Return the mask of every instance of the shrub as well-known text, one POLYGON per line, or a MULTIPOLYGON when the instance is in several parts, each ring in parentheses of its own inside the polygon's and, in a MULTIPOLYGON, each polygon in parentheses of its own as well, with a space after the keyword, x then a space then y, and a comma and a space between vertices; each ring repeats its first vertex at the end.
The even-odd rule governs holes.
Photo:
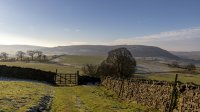
POLYGON ((101 78, 102 78, 106 76, 108 76, 115 77, 115 76, 117 72, 115 68, 112 64, 108 63, 107 63, 106 59, 105 61, 103 61, 99 67, 98 66, 97 75, 101 78))

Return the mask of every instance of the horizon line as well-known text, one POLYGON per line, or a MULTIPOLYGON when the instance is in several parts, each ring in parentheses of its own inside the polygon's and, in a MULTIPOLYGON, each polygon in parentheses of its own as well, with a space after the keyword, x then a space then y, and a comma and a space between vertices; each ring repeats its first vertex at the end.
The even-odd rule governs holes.
MULTIPOLYGON (((42 46, 30 44, 0 44, 0 46, 31 46, 38 47, 53 48, 58 47, 73 46, 143 46, 156 47, 160 48, 164 50, 167 50, 163 48, 162 47, 149 45, 135 44, 136 45, 132 44, 133 45, 127 44, 114 45, 102 44, 84 44, 70 45, 64 45, 50 46, 42 46)), ((191 51, 187 50, 180 50, 182 51, 178 50, 168 50, 166 51, 173 52, 198 52, 198 50, 189 50, 191 51)))

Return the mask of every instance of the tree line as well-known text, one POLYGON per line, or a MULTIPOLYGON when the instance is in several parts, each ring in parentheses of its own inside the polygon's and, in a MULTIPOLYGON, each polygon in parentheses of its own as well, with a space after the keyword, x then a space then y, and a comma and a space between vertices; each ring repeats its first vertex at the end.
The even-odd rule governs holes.
POLYGON ((21 51, 17 51, 15 54, 15 57, 13 58, 9 57, 9 54, 5 52, 1 52, 0 55, 0 60, 5 61, 47 61, 48 59, 47 60, 47 55, 43 54, 43 52, 38 50, 29 50, 25 52, 21 51))
POLYGON ((196 69, 196 68, 195 64, 189 63, 185 65, 181 65, 179 62, 175 61, 173 62, 168 64, 168 66, 172 67, 177 68, 185 69, 189 71, 193 71, 193 73, 196 69))

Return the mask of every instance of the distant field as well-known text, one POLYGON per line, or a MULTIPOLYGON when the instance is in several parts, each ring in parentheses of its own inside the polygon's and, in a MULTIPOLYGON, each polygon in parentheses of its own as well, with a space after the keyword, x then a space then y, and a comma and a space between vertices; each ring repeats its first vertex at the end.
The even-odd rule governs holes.
MULTIPOLYGON (((104 60, 106 59, 106 56, 86 56, 70 55, 63 55, 65 56, 57 57, 59 58, 52 60, 54 61, 61 64, 67 65, 71 66, 70 65, 75 67, 80 68, 84 65, 87 64, 99 64, 104 60)), ((138 71, 146 73, 151 72, 168 72, 181 70, 181 69, 169 67, 168 65, 164 64, 154 61, 138 59, 135 61, 137 61, 138 71)))
POLYGON ((104 60, 106 59, 106 56, 86 56, 72 55, 65 55, 63 56, 62 56, 57 59, 53 60, 54 61, 60 63, 73 65, 77 65, 81 66, 79 65, 90 64, 99 64, 104 60))
POLYGON ((29 82, 15 81, 0 81, 0 112, 24 112, 29 108, 37 104, 42 96, 51 94, 51 87, 45 84, 29 82))
MULTIPOLYGON (((176 71, 184 71, 185 69, 176 68, 170 67, 168 65, 160 63, 154 61, 140 60, 142 59, 138 60, 137 59, 137 63, 140 68, 138 70, 143 73, 150 73, 148 74, 136 74, 136 76, 142 76, 150 79, 157 80, 170 81, 174 81, 175 75, 175 74, 179 74, 178 76, 178 80, 185 83, 188 82, 192 82, 198 84, 200 84, 200 73, 196 74, 179 73, 176 73, 176 71), (172 73, 173 72, 175 73, 172 73)), ((196 72, 200 72, 200 68, 198 66, 196 72)))
POLYGON ((134 102, 130 103, 124 101, 120 101, 112 92, 106 90, 102 87, 94 86, 78 86, 76 87, 56 87, 55 90, 55 99, 53 100, 52 111, 55 112, 145 112, 155 112, 158 110, 154 110, 144 106, 142 106, 134 102))
POLYGON ((81 73, 81 67, 86 64, 99 64, 107 57, 103 56, 85 56, 69 55, 65 55, 53 60, 54 62, 55 60, 58 64, 39 63, 34 63, 18 62, 0 62, 0 65, 15 66, 31 68, 40 69, 42 70, 55 72, 56 70, 57 69, 59 73, 75 73, 78 69, 81 73))
MULTIPOLYGON (((136 76, 143 76, 150 79, 155 80, 170 81, 174 81, 175 77, 175 75, 176 73, 157 73, 154 73, 150 74, 136 74, 136 76)), ((189 74, 182 74, 177 73, 177 74, 178 74, 178 81, 180 81, 184 83, 191 82, 195 83, 200 85, 200 74, 195 75, 189 74)))
POLYGON ((138 68, 136 69, 140 71, 139 72, 145 73, 156 72, 169 72, 176 71, 180 71, 183 69, 177 68, 173 68, 168 66, 168 65, 154 61, 148 60, 137 59, 139 60, 136 60, 138 68))

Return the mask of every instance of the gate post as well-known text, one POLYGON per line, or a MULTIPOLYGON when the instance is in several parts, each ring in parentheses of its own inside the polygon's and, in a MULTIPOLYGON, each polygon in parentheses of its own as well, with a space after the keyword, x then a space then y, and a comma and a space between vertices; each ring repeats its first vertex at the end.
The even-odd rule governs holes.
POLYGON ((76 76, 76 85, 78 85, 79 73, 79 71, 77 71, 76 76))
POLYGON ((67 76, 66 78, 67 74, 65 74, 65 85, 67 85, 67 76))
POLYGON ((54 76, 54 82, 56 85, 57 77, 57 68, 56 70, 56 74, 54 76))
POLYGON ((60 85, 62 82, 62 75, 60 73, 60 85))

